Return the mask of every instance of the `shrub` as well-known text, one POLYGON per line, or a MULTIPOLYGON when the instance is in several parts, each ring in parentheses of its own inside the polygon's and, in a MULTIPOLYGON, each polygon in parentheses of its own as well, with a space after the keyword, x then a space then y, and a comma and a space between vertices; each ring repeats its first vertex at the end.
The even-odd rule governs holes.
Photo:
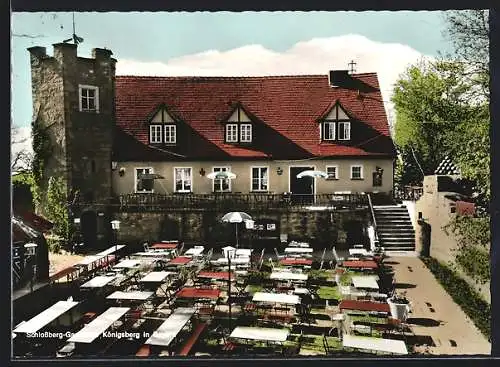
POLYGON ((471 319, 478 329, 491 341, 491 306, 464 280, 454 271, 445 265, 432 258, 426 258, 422 257, 421 259, 448 293, 453 299, 471 319))

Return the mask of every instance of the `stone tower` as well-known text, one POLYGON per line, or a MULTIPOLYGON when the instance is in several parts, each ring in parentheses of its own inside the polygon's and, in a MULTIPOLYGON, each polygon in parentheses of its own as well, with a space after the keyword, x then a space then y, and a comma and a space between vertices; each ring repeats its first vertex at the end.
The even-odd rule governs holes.
POLYGON ((32 47, 28 49, 31 56, 31 67, 33 106, 33 131, 43 131, 50 142, 50 151, 45 160, 42 170, 42 187, 48 183, 48 178, 52 176, 62 177, 67 184, 68 193, 70 197, 77 189, 80 193, 80 198, 88 202, 103 202, 111 196, 111 161, 114 125, 115 67, 116 60, 111 58, 112 52, 106 49, 93 49, 91 58, 77 57, 77 44, 59 43, 53 45, 54 51, 52 57, 47 55, 45 47, 32 47))

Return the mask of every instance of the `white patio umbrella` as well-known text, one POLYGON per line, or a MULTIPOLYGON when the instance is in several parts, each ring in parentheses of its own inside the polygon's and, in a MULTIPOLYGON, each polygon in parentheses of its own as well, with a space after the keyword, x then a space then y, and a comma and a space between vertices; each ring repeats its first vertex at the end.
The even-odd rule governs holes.
POLYGON ((306 170, 301 172, 295 177, 300 178, 306 177, 321 178, 328 178, 329 175, 326 172, 317 170, 306 170))
POLYGON ((248 220, 252 220, 252 218, 249 214, 242 212, 229 212, 224 215, 221 220, 222 222, 235 223, 236 223, 236 243, 236 247, 238 247, 238 226, 237 224, 240 223, 244 222, 248 220))
POLYGON ((235 179, 236 177, 236 175, 234 173, 226 171, 220 171, 218 172, 212 172, 206 175, 207 178, 215 180, 216 179, 224 180, 225 179, 235 179))

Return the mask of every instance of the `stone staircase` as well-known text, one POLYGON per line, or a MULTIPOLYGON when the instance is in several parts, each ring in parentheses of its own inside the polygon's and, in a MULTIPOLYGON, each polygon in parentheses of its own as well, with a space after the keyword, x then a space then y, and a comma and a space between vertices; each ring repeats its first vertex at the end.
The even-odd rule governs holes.
POLYGON ((377 224, 377 234, 380 245, 388 251, 415 251, 415 232, 406 206, 398 205, 387 205, 385 206, 373 206, 374 213, 377 224))

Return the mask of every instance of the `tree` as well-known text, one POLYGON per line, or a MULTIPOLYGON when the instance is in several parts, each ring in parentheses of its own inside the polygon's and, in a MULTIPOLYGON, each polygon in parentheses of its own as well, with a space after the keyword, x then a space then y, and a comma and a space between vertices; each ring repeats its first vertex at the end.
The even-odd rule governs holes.
POLYGON ((396 114, 395 135, 395 142, 399 149, 403 161, 401 169, 401 184, 421 183, 424 175, 433 174, 441 160, 450 152, 450 134, 463 119, 467 119, 474 115, 477 107, 470 104, 469 92, 472 86, 460 76, 464 71, 464 64, 441 60, 437 61, 422 60, 419 64, 410 66, 396 83, 392 99, 395 105, 396 114))
POLYGON ((11 126, 11 131, 11 172, 22 172, 31 170, 33 159, 33 153, 29 149, 29 137, 22 137, 23 133, 20 127, 11 126))
POLYGON ((463 75, 468 78, 470 82, 478 87, 477 91, 489 100, 489 26, 488 22, 489 10, 474 10, 451 11, 446 13, 445 18, 447 22, 447 26, 445 30, 445 35, 452 43, 454 50, 454 56, 457 61, 464 61, 468 67, 467 73, 463 75))

